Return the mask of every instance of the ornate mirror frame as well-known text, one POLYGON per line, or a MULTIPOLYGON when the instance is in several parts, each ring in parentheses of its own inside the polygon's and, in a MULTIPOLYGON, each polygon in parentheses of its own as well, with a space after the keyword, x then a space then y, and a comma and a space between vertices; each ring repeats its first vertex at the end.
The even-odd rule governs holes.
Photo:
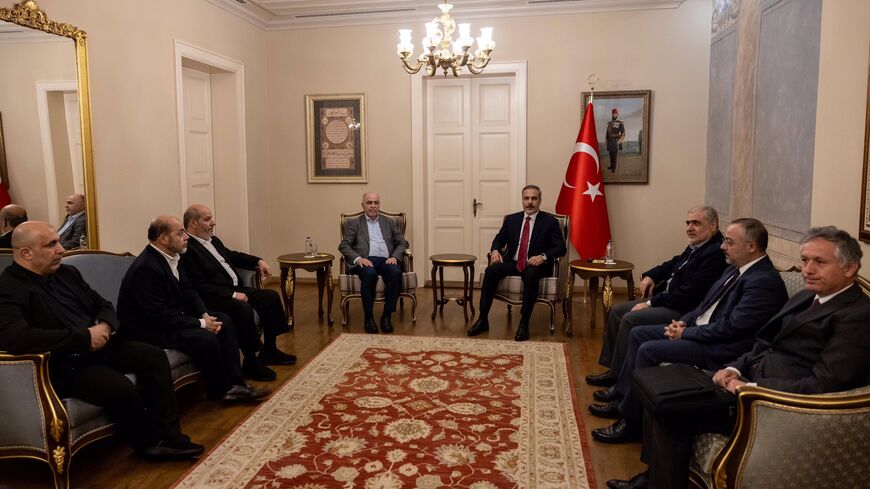
POLYGON ((99 249, 99 232, 96 207, 91 120, 86 33, 73 25, 50 20, 44 11, 42 11, 34 0, 27 0, 8 8, 0 8, 0 20, 52 34, 72 39, 75 44, 77 75, 77 83, 82 140, 82 154, 87 223, 88 248, 99 249))

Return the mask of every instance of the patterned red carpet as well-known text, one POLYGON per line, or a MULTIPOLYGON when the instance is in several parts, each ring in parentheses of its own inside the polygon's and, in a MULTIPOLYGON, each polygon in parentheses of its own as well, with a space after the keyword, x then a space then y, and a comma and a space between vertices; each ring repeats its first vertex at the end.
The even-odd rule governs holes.
POLYGON ((348 488, 383 489, 433 489, 443 487, 477 489, 525 488, 594 488, 591 464, 585 459, 581 441, 583 430, 575 411, 564 344, 553 343, 343 334, 261 406, 174 487, 178 488, 273 488, 306 489, 348 488))

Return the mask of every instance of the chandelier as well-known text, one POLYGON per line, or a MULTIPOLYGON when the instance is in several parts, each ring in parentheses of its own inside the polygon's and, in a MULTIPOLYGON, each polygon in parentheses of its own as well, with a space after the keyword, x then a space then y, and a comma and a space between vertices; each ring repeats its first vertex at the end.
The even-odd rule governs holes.
POLYGON ((465 66, 472 74, 480 74, 487 65, 495 45, 492 39, 492 27, 481 27, 481 35, 477 39, 478 48, 472 55, 469 51, 475 40, 471 36, 471 23, 459 23, 459 36, 455 41, 451 38, 457 25, 449 13, 453 6, 446 3, 438 5, 442 14, 426 24, 426 35, 422 41, 423 52, 416 60, 412 61, 413 45, 411 38, 412 29, 399 29, 400 40, 397 46, 397 53, 401 59, 405 71, 411 74, 417 73, 425 66, 428 76, 434 76, 440 67, 446 77, 449 71, 457 77, 465 66))

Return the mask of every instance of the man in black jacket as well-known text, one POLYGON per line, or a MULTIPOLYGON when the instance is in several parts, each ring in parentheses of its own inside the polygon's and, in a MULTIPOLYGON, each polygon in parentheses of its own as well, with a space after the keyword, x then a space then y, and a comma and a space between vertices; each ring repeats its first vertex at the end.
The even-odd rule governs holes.
POLYGON ((529 322, 538 292, 540 278, 552 276, 554 259, 563 256, 567 251, 558 220, 549 214, 539 211, 541 202, 541 189, 534 185, 528 185, 522 189, 523 211, 505 216, 502 226, 492 242, 490 256, 490 265, 486 268, 482 284, 478 319, 468 331, 468 336, 475 336, 489 330, 488 316, 499 282, 507 276, 521 275, 523 284, 523 296, 520 321, 515 336, 515 341, 526 341, 529 337, 529 322))
POLYGON ((46 222, 32 221, 20 224, 13 233, 14 262, 0 276, 0 349, 15 354, 50 352, 51 356, 49 367, 52 386, 61 397, 72 396, 105 408, 130 446, 143 455, 155 457, 194 457, 203 453, 203 448, 181 433, 176 400, 167 356, 161 349, 149 344, 125 340, 115 335, 121 326, 112 305, 89 287, 75 268, 61 264, 63 250, 57 233, 46 222), (126 372, 136 374, 136 386, 126 376, 126 372))
POLYGON ((287 318, 278 293, 272 290, 243 287, 239 280, 239 268, 257 271, 264 279, 271 277, 271 271, 267 263, 259 257, 228 249, 214 234, 216 222, 210 209, 206 205, 196 204, 189 207, 183 215, 185 230, 189 236, 187 252, 183 254, 181 259, 194 287, 198 292, 208 308, 228 314, 232 319, 236 329, 240 348, 244 355, 243 373, 254 380, 273 380, 276 374, 264 364, 293 365, 297 358, 280 351, 276 345, 276 336, 288 331, 287 318), (255 311, 259 317, 265 344, 261 345, 255 321, 255 311), (260 374, 269 374, 267 378, 261 378, 260 374), (254 356, 260 350, 259 359, 254 356))
MULTIPOLYGON (((754 348, 713 375, 712 382, 733 394, 744 385, 754 385, 782 391, 803 394, 818 394, 852 389, 870 384, 870 300, 855 282, 863 253, 857 241, 844 231, 829 226, 810 229, 801 242, 800 254, 803 265, 802 272, 807 288, 790 299, 777 314, 759 330, 754 348)), ((691 412, 671 416, 655 415, 647 408, 644 417, 644 435, 641 459, 649 465, 649 471, 636 476, 629 481, 613 480, 607 482, 608 488, 640 488, 677 489, 687 487, 690 456, 694 436, 699 433, 715 432, 730 434, 734 424, 733 409, 700 406, 691 412)))
POLYGON ((128 337, 153 344, 163 348, 175 348, 191 356, 196 364, 203 370, 209 399, 240 400, 255 400, 265 397, 270 391, 249 386, 244 382, 239 361, 239 351, 235 329, 230 318, 222 313, 209 314, 204 303, 190 283, 179 255, 186 251, 188 238, 179 220, 172 216, 157 216, 148 227, 149 243, 131 265, 122 281, 118 301, 118 313, 128 337))
POLYGON ((635 326, 654 324, 665 324, 682 316, 697 307, 710 287, 720 276, 727 265, 722 248, 723 237, 718 228, 718 214, 714 208, 707 206, 697 206, 687 211, 686 228, 689 244, 681 254, 643 273, 640 288, 642 299, 619 304, 611 308, 598 363, 611 369, 599 374, 586 376, 586 382, 592 385, 607 387, 615 384, 626 356, 629 334, 635 326))

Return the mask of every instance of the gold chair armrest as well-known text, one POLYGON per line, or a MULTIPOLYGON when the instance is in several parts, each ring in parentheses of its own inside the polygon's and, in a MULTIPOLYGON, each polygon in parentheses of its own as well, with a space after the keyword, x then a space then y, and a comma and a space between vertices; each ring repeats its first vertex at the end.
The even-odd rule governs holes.
POLYGON ((405 251, 405 255, 407 263, 407 272, 413 272, 413 254, 411 250, 410 249, 406 249, 405 251))

